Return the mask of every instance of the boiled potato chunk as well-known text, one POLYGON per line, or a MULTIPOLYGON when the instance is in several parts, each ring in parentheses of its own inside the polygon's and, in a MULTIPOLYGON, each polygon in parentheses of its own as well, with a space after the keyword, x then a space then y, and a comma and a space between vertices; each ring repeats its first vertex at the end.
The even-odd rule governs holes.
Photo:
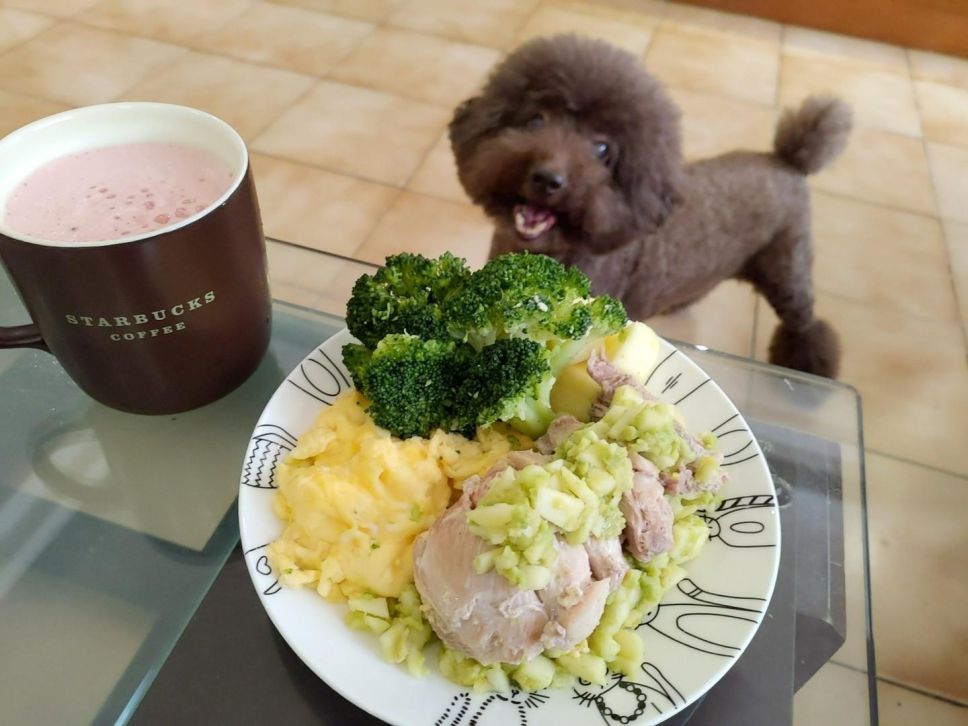
MULTIPOLYGON (((640 322, 633 322, 617 334, 604 338, 604 356, 618 369, 644 384, 657 359, 659 350, 659 338, 648 326, 640 322)), ((584 422, 589 421, 589 412, 592 404, 601 391, 600 386, 587 374, 587 362, 583 360, 567 367, 560 373, 550 394, 550 402, 553 410, 560 414, 570 414, 584 422)))
POLYGON ((605 339, 605 355, 614 366, 643 385, 657 360, 660 345, 658 337, 650 327, 640 322, 633 322, 618 333, 605 339))
POLYGON ((587 361, 581 361, 565 368, 559 375, 550 394, 550 403, 553 410, 559 414, 571 414, 583 422, 589 422, 589 409, 601 391, 600 386, 587 374, 587 361))

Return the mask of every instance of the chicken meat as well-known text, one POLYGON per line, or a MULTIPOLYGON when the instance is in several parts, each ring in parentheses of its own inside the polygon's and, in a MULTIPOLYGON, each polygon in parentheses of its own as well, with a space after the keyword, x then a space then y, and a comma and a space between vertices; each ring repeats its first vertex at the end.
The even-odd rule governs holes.
POLYGON ((619 506, 626 521, 626 527, 624 531, 625 546, 631 555, 641 562, 646 562, 653 557, 671 549, 673 542, 673 513, 669 502, 664 495, 664 490, 658 470, 652 462, 637 454, 631 456, 633 467, 633 480, 631 489, 623 494, 619 506))
POLYGON ((519 589, 494 570, 479 575, 474 568, 474 557, 490 548, 489 544, 470 531, 466 516, 485 495, 494 477, 509 466, 537 463, 539 454, 531 457, 521 457, 495 465, 482 477, 472 477, 465 481, 463 495, 414 543, 414 579, 428 622, 445 644, 470 656, 484 664, 525 662, 548 648, 567 650, 588 637, 600 621, 611 586, 610 577, 595 578, 586 548, 556 540, 557 556, 548 586, 536 591, 519 589))

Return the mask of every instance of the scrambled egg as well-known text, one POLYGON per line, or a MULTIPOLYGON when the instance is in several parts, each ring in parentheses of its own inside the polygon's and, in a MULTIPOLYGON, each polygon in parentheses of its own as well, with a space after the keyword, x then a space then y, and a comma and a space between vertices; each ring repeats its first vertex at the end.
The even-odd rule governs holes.
POLYGON ((502 427, 480 430, 473 441, 456 434, 438 431, 430 438, 397 439, 376 425, 365 412, 363 398, 351 390, 322 412, 277 471, 278 491, 274 504, 275 513, 287 524, 281 537, 270 545, 268 555, 284 586, 314 585, 320 595, 334 601, 368 592, 380 596, 395 597, 412 579, 412 542, 449 506, 455 486, 466 477, 483 472, 512 449, 529 448, 531 441, 502 427))

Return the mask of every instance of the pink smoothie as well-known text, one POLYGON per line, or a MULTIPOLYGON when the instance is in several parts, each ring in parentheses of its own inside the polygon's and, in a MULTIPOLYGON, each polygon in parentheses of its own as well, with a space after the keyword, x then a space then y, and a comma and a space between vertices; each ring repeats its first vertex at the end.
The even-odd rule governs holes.
POLYGON ((130 143, 79 152, 58 158, 41 166, 14 188, 4 207, 3 220, 11 230, 49 241, 66 243, 104 241, 142 234, 177 223, 204 210, 229 188, 235 175, 222 160, 208 151, 185 145, 161 143, 130 143))

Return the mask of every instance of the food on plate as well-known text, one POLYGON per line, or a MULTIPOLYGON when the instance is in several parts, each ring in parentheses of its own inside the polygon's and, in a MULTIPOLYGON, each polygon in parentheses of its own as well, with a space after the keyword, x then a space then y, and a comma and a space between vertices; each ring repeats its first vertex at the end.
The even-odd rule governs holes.
POLYGON ((446 254, 433 261, 411 253, 388 257, 384 268, 373 275, 364 275, 356 282, 347 309, 347 328, 360 342, 345 346, 343 357, 356 385, 370 401, 370 413, 376 422, 398 436, 427 435, 438 428, 466 433, 501 420, 530 436, 541 435, 555 416, 549 399, 556 377, 568 365, 585 358, 597 342, 626 328, 628 320, 622 304, 608 296, 591 297, 589 279, 579 271, 542 255, 523 253, 495 258, 478 271, 470 272, 462 260, 446 254))
POLYGON ((385 656, 417 675, 426 672, 425 646, 440 640, 439 668, 450 680, 476 690, 538 689, 569 684, 575 677, 602 684, 610 670, 632 676, 644 660, 643 646, 635 628, 685 573, 681 565, 700 554, 709 532, 698 511, 714 505, 725 479, 714 435, 691 435, 675 406, 659 401, 645 386, 658 354, 659 340, 645 324, 628 322, 619 302, 591 295, 586 276, 549 258, 524 253, 497 257, 475 273, 449 254, 432 261, 415 254, 390 257, 382 270, 357 281, 347 312, 348 326, 359 342, 344 346, 344 362, 357 386, 324 411, 278 470, 277 512, 287 527, 268 552, 285 585, 311 584, 327 599, 347 599, 349 626, 378 635, 385 656))
POLYGON ((454 482, 482 472, 517 446, 528 443, 498 429, 480 430, 474 440, 438 431, 429 440, 417 437, 401 440, 378 427, 364 411, 362 396, 352 390, 321 411, 313 425, 300 438, 297 446, 275 469, 279 489, 274 501, 275 512, 286 525, 282 535, 270 545, 268 554, 282 584, 290 586, 312 585, 325 598, 336 600, 370 594, 397 598, 412 579, 414 540, 449 506, 454 482))

